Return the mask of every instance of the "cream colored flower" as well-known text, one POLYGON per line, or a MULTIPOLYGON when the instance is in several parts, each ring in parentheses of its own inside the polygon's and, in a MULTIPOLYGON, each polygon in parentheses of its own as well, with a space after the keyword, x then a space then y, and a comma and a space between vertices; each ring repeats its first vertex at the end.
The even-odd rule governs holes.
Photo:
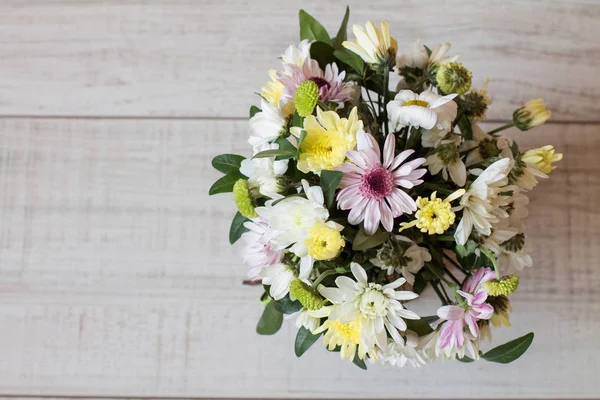
POLYGON ((513 114, 513 122, 520 130, 525 131, 544 123, 551 117, 551 111, 546 109, 543 99, 536 99, 528 102, 522 107, 516 110, 513 114))
POLYGON ((347 41, 343 42, 343 46, 349 50, 357 54, 366 62, 370 64, 388 64, 394 65, 398 47, 397 42, 390 34, 388 22, 384 21, 381 22, 381 30, 377 29, 371 21, 367 21, 366 25, 366 29, 359 25, 354 24, 352 29, 357 39, 353 42, 347 41))
POLYGON ((555 148, 551 145, 548 145, 538 148, 531 149, 526 151, 520 159, 530 165, 535 165, 542 173, 548 174, 556 168, 558 168, 551 163, 561 161, 564 156, 560 153, 555 153, 555 148))

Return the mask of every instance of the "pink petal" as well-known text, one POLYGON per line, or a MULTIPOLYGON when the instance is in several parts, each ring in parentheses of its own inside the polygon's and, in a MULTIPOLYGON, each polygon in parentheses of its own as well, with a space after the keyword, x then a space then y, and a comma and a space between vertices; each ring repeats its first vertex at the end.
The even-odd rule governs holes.
POLYGON ((369 235, 373 235, 377 230, 381 219, 381 215, 379 205, 377 201, 370 201, 367 205, 365 212, 364 223, 365 232, 369 235))
POLYGON ((348 222, 353 225, 356 225, 363 221, 365 216, 365 207, 369 204, 370 200, 364 197, 361 197, 360 202, 350 210, 348 217, 348 222))
POLYGON ((391 232, 393 228, 394 217, 390 208, 386 202, 382 200, 379 203, 380 206, 381 222, 386 231, 391 232))
POLYGON ((411 155, 415 152, 414 150, 410 149, 411 150, 407 150, 403 151, 395 157, 390 167, 389 168, 390 170, 394 170, 399 166, 411 155))
POLYGON ((394 160, 395 146, 395 138, 394 134, 388 134, 384 146, 384 164, 385 168, 389 168, 391 164, 394 160))
POLYGON ((441 319, 450 320, 459 320, 463 318, 464 313, 464 309, 460 307, 452 305, 448 305, 441 307, 437 310, 437 314, 441 319))

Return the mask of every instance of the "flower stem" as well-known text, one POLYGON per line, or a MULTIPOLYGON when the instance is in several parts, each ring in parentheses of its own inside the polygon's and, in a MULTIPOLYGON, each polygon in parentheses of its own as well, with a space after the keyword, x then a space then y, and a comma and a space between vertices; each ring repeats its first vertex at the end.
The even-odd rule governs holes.
POLYGON ((488 132, 488 134, 493 135, 499 132, 512 127, 516 125, 515 124, 514 122, 511 122, 507 124, 494 129, 488 132))
POLYGON ((444 282, 445 283, 449 286, 454 286, 455 284, 451 282, 446 279, 436 271, 432 267, 427 264, 425 264, 426 268, 436 276, 439 280, 444 282))
POLYGON ((496 273, 496 278, 499 280, 501 278, 499 268, 496 257, 494 255, 490 250, 484 247, 480 247, 479 250, 492 262, 494 269, 496 273))
POLYGON ((335 268, 326 271, 320 274, 315 280, 312 285, 312 287, 317 288, 324 278, 335 273, 342 273, 346 272, 344 268, 335 268))
POLYGON ((458 269, 464 274, 468 276, 469 275, 470 275, 459 263, 454 260, 449 256, 446 253, 442 252, 444 258, 445 258, 449 261, 458 269))
POLYGON ((444 297, 439 289, 435 284, 431 283, 432 288, 440 299, 442 303, 442 305, 445 305, 449 304, 448 300, 445 298, 444 297))
POLYGON ((383 107, 381 111, 383 112, 383 122, 385 137, 389 134, 388 117, 387 112, 387 108, 386 106, 388 101, 389 79, 389 67, 390 66, 386 65, 383 70, 383 107))

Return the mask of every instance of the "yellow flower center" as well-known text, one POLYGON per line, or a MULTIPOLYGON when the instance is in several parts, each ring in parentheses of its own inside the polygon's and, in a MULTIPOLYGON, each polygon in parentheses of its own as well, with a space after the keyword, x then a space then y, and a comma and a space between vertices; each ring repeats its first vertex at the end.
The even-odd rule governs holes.
POLYGON ((336 320, 332 321, 331 325, 329 329, 333 331, 340 344, 352 344, 356 345, 360 343, 361 333, 361 318, 359 317, 353 321, 349 323, 344 323, 336 320))
POLYGON ((324 222, 315 222, 309 231, 309 238, 305 240, 305 244, 307 247, 310 255, 317 260, 329 260, 335 258, 339 253, 342 247, 344 247, 345 243, 339 231, 326 225, 324 222))
POLYGON ((411 100, 404 103, 404 106, 410 106, 414 105, 424 107, 428 107, 429 105, 429 103, 425 101, 421 100, 411 100))

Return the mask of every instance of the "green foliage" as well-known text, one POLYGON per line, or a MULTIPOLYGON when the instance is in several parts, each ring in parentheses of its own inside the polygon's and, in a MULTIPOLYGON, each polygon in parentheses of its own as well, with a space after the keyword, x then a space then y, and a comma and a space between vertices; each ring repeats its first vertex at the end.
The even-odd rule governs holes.
POLYGON ((282 324, 283 320, 283 314, 276 309, 275 303, 272 301, 267 304, 261 317, 258 323, 256 328, 256 332, 261 335, 271 335, 276 333, 280 328, 282 324))
POLYGON ((330 45, 325 43, 319 42, 315 42, 311 44, 310 52, 311 58, 317 61, 320 67, 324 70, 327 64, 333 63, 337 60, 334 56, 334 48, 330 45))
POLYGON ((428 322, 423 319, 415 320, 410 320, 406 319, 405 321, 407 325, 407 329, 411 330, 418 334, 419 336, 423 336, 433 332, 433 330, 430 326, 428 322))
POLYGON ((295 341, 295 346, 294 350, 297 357, 301 357, 318 339, 322 335, 318 334, 312 334, 307 328, 301 327, 298 331, 295 341))
POLYGON ((241 174, 234 172, 235 173, 230 173, 224 176, 219 179, 213 184, 209 190, 209 195, 215 195, 213 194, 232 192, 234 184, 238 179, 243 178, 241 174))
POLYGON ((249 113, 249 117, 251 118, 259 112, 263 111, 262 110, 256 106, 255 107, 254 105, 250 107, 249 113))
POLYGON ((292 158, 296 156, 297 152, 295 148, 293 150, 289 148, 281 148, 279 149, 267 150, 259 152, 252 157, 255 158, 261 158, 276 157, 279 159, 287 159, 292 158))
POLYGON ((292 314, 302 309, 302 305, 298 300, 292 301, 289 296, 290 295, 286 295, 285 297, 279 300, 274 301, 276 310, 283 314, 292 314))
POLYGON ((472 240, 468 240, 466 244, 464 245, 457 244, 455 248, 456 252, 456 254, 460 257, 465 257, 471 254, 477 249, 478 245, 477 243, 472 240))
POLYGON ((244 222, 249 221, 248 219, 240 214, 240 212, 237 212, 232 221, 229 232, 229 240, 232 245, 240 238, 242 234, 248 230, 244 225, 244 222))
POLYGON ((462 357, 464 358, 459 358, 457 354, 456 359, 459 361, 465 363, 469 363, 474 362, 474 360, 466 356, 462 357))
POLYGON ((294 112, 292 119, 292 126, 294 127, 298 127, 302 128, 303 126, 303 124, 304 118, 300 116, 297 112, 294 112))
POLYGON ((534 339, 534 332, 529 333, 516 339, 494 348, 481 356, 488 361, 498 363, 507 364, 517 359, 527 351, 534 339))
POLYGON ((358 356, 358 354, 356 354, 353 360, 353 363, 360 368, 364 370, 367 370, 367 367, 365 361, 360 359, 358 356))
POLYGON ((300 155, 301 149, 301 145, 303 141, 307 135, 307 132, 303 130, 302 130, 298 139, 298 147, 296 156, 299 157, 300 155))
POLYGON ((458 124, 459 128, 465 139, 466 140, 473 140, 473 134, 471 122, 467 116, 463 115, 458 122, 458 124))
POLYGON ((347 27, 349 19, 349 6, 347 6, 346 9, 341 25, 335 38, 334 48, 339 49, 343 48, 342 43, 347 40, 347 27))
POLYGON ((426 45, 422 46, 424 47, 427 53, 428 57, 430 57, 432 53, 432 50, 428 47, 426 45))
POLYGON ((361 57, 355 53, 344 48, 333 51, 333 56, 338 60, 349 66, 353 69, 362 77, 364 76, 365 72, 365 64, 361 57))
POLYGON ((332 46, 332 42, 325 28, 313 17, 302 9, 299 12, 300 38, 302 40, 307 39, 310 41, 316 41, 325 43, 332 46))
POLYGON ((232 172, 238 172, 241 165, 241 162, 246 158, 242 156, 234 154, 222 154, 213 158, 212 162, 212 166, 217 170, 225 174, 232 172))
POLYGON ((356 236, 353 243, 352 250, 357 251, 364 250, 372 248, 382 244, 387 240, 390 234, 386 231, 378 230, 375 234, 371 235, 367 235, 364 230, 362 225, 356 236))
POLYGON ((336 190, 343 177, 343 173, 339 171, 335 171, 323 170, 321 174, 320 184, 324 195, 326 208, 330 208, 333 204, 336 190))

